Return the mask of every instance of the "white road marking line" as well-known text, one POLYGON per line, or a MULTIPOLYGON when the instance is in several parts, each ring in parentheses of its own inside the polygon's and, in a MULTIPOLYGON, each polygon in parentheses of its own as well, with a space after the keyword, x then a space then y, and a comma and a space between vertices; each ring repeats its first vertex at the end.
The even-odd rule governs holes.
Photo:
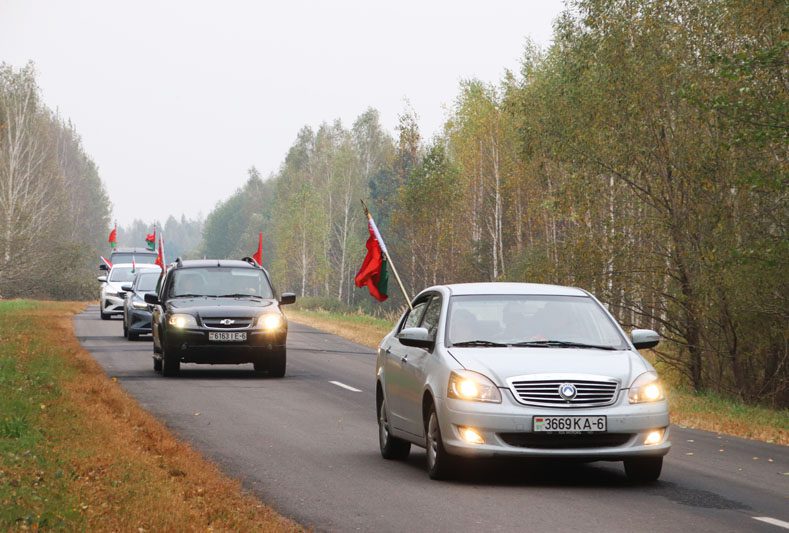
POLYGON ((789 522, 787 522, 773 518, 769 517, 751 517, 754 519, 760 521, 786 529, 789 529, 789 522))
POLYGON ((339 387, 355 392, 362 392, 362 390, 353 387, 338 381, 328 381, 331 383, 339 387))

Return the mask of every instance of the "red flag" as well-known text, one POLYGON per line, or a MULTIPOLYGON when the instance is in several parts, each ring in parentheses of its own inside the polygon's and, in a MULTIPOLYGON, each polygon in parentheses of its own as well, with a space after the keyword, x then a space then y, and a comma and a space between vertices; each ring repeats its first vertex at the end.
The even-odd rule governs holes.
POLYGON ((111 231, 108 238, 108 241, 110 245, 113 250, 117 245, 117 226, 115 226, 111 231))
POLYGON ((106 266, 110 269, 112 268, 112 263, 107 259, 102 256, 100 256, 101 259, 106 266))
POLYGON ((160 234, 159 240, 159 244, 157 257, 154 264, 159 265, 163 272, 167 271, 166 270, 166 263, 164 251, 163 239, 160 234))
POLYGON ((156 229, 154 225, 154 230, 152 234, 147 234, 145 240, 147 246, 149 250, 154 250, 156 246, 156 229))
POLYGON ((253 258, 257 263, 258 265, 262 265, 262 231, 261 233, 260 231, 259 236, 258 248, 256 252, 253 256, 253 258))
POLYGON ((370 293, 375 299, 381 302, 385 301, 388 297, 387 293, 388 285, 388 276, 385 258, 380 245, 376 237, 372 226, 368 223, 368 228, 370 235, 366 243, 367 253, 362 265, 355 278, 355 285, 358 287, 367 286, 370 293))

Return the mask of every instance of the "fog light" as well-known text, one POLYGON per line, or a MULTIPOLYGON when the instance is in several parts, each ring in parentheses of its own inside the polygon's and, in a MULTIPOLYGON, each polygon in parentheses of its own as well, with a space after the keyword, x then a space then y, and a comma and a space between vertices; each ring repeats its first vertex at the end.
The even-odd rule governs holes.
POLYGON ((654 430, 649 432, 646 437, 644 441, 644 445, 654 445, 660 443, 663 437, 664 432, 663 428, 659 430, 654 430))
POLYGON ((480 434, 474 428, 468 427, 459 427, 459 433, 462 439, 466 442, 472 444, 483 444, 484 440, 480 434))

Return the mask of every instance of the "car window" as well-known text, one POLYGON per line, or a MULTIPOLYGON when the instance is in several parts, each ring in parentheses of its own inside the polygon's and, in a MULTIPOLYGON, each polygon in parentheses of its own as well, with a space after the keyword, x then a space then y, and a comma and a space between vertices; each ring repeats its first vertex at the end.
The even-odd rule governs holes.
POLYGON ((158 271, 154 271, 154 272, 139 274, 138 275, 136 290, 143 292, 151 292, 155 291, 161 273, 158 271))
POLYGON ((406 328, 413 327, 417 327, 420 323, 429 301, 425 299, 424 301, 418 302, 408 314, 402 326, 401 330, 406 328))
POLYGON ((109 277, 109 281, 114 282, 128 282, 133 281, 135 273, 132 267, 116 267, 112 269, 109 277))
POLYGON ((441 299, 439 296, 435 296, 428 305, 422 319, 421 326, 427 329, 431 337, 435 340, 435 336, 438 326, 441 308, 441 299))

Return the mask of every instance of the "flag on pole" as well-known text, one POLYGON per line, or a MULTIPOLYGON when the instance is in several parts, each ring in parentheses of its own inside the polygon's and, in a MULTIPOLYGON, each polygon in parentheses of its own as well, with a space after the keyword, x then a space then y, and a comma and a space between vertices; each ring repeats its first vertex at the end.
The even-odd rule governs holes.
POLYGON ((154 251, 156 247, 156 226, 154 226, 154 229, 152 234, 147 234, 145 239, 146 245, 149 250, 154 251))
POLYGON ((136 264, 135 257, 133 254, 132 261, 132 268, 131 273, 135 273, 136 271, 136 264))
POLYGON ((378 230, 372 218, 368 218, 368 228, 370 235, 366 243, 367 253, 360 269, 355 278, 355 286, 360 287, 367 286, 372 297, 381 302, 385 301, 388 297, 388 279, 387 262, 378 230))
POLYGON ((115 249, 117 245, 117 224, 116 224, 109 234, 108 241, 112 249, 115 249))
POLYGON ((102 261, 107 267, 109 269, 113 268, 112 267, 112 263, 107 259, 102 256, 100 256, 100 257, 102 261))
POLYGON ((154 263, 161 268, 163 273, 166 272, 166 261, 165 257, 164 248, 163 238, 160 234, 159 239, 159 244, 157 257, 154 263))
POLYGON ((256 253, 252 256, 253 258, 257 263, 257 264, 262 266, 262 232, 259 232, 258 248, 257 249, 256 253))

